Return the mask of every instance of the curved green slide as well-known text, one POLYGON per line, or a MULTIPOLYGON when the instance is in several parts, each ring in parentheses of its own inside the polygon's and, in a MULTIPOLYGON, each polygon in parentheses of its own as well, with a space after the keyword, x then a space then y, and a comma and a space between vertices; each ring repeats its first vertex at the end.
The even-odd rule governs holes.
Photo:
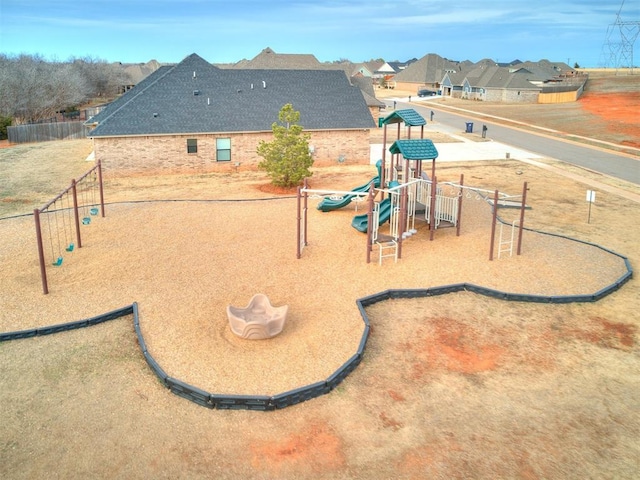
MULTIPOLYGON (((379 226, 389 220, 392 210, 391 200, 389 196, 380 202, 379 209, 379 226)), ((368 229, 368 214, 362 214, 354 217, 352 221, 352 226, 356 229, 361 232, 366 233, 368 229)))
MULTIPOLYGON (((356 195, 345 195, 339 199, 333 199, 326 197, 318 204, 317 209, 326 212, 341 208, 349 204, 356 195)), ((364 192, 368 192, 372 183, 374 184, 374 188, 380 188, 381 159, 376 164, 378 175, 370 180, 366 183, 351 190, 351 191, 360 193, 364 192)))
MULTIPOLYGON (((355 194, 351 195, 345 195, 339 199, 331 199, 330 197, 326 197, 318 204, 317 209, 326 212, 333 210, 339 209, 349 204, 356 195, 355 194)), ((355 188, 350 191, 355 192, 368 192, 372 182, 377 189, 380 185, 380 179, 377 175, 367 183, 355 188)))

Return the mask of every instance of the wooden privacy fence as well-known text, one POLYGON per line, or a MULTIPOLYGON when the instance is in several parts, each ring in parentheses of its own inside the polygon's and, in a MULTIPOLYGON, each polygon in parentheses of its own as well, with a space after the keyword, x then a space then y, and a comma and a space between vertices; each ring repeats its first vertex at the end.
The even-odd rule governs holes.
POLYGON ((57 140, 72 139, 82 139, 87 137, 87 128, 82 121, 76 121, 74 122, 60 122, 11 126, 7 127, 8 139, 9 143, 27 143, 57 140))

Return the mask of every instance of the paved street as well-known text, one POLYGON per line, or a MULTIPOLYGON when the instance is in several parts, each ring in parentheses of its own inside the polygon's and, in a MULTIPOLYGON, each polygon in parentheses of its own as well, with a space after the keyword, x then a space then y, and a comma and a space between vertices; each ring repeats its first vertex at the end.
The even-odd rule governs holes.
MULTIPOLYGON (((608 151, 598 148, 561 140, 488 121, 475 119, 471 114, 467 115, 438 110, 436 106, 428 105, 428 100, 423 102, 424 106, 406 103, 406 98, 391 99, 384 99, 388 106, 387 112, 392 112, 394 100, 397 108, 413 108, 428 120, 426 130, 433 130, 448 134, 463 141, 458 143, 436 144, 439 154, 438 161, 473 160, 504 159, 509 154, 510 158, 521 160, 534 160, 544 157, 555 159, 637 184, 640 184, 640 160, 629 156, 608 151), (480 133, 483 125, 487 125, 487 142, 474 142, 465 138, 466 122, 474 122, 474 133, 480 133), (434 112, 433 121, 430 121, 432 111, 434 112)), ((380 158, 381 146, 372 146, 372 158, 380 158)))

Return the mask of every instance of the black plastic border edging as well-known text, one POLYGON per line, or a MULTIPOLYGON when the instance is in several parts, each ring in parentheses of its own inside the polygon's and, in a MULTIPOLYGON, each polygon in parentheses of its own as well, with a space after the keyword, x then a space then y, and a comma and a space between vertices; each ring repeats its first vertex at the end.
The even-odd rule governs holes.
POLYGON ((358 299, 356 303, 364 325, 363 333, 356 353, 326 379, 321 381, 272 396, 250 395, 232 395, 212 394, 168 375, 148 351, 140 326, 138 306, 136 302, 131 305, 88 319, 21 331, 0 333, 0 342, 56 333, 91 326, 128 315, 133 315, 133 324, 140 349, 147 363, 163 385, 176 395, 191 401, 206 408, 224 410, 250 410, 269 411, 285 408, 331 392, 361 363, 371 329, 370 322, 366 312, 366 307, 391 299, 423 298, 465 291, 502 300, 514 301, 558 304, 562 303, 595 302, 617 290, 633 276, 633 270, 627 258, 597 245, 588 244, 606 251, 623 259, 627 270, 616 282, 592 294, 557 296, 534 295, 504 292, 468 283, 460 283, 421 289, 390 289, 358 299))
POLYGON ((52 334, 86 327, 94 325, 119 318, 133 313, 134 306, 130 305, 110 312, 87 319, 60 324, 19 331, 0 333, 0 342, 12 340, 52 334))

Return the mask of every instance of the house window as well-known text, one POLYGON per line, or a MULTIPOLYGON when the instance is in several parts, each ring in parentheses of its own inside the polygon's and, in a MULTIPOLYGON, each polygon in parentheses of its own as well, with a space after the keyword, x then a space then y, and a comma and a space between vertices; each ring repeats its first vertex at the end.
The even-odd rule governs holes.
POLYGON ((198 153, 197 152, 197 139, 187 139, 187 153, 192 154, 198 153))
POLYGON ((217 138, 216 141, 216 161, 231 161, 231 138, 217 138))

